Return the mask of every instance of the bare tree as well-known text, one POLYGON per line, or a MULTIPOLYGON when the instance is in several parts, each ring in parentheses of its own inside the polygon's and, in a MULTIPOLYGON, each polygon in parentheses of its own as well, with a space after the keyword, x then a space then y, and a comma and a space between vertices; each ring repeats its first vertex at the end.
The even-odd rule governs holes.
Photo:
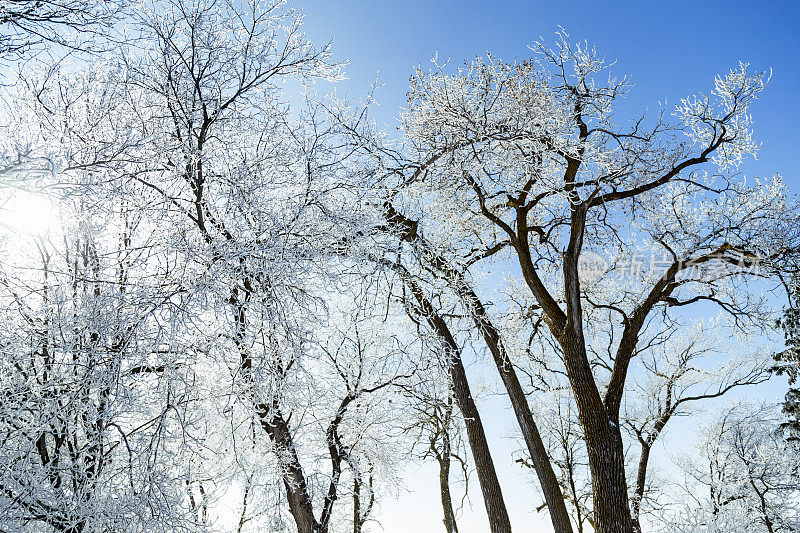
POLYGON ((363 141, 363 153, 375 163, 369 179, 384 176, 385 195, 375 206, 412 255, 457 294, 497 364, 512 403, 557 531, 571 531, 563 494, 521 388, 514 384, 513 363, 506 363, 509 340, 504 339, 469 280, 490 257, 503 251, 518 265, 521 281, 517 300, 525 300, 546 346, 554 348, 558 362, 551 370, 566 377, 586 448, 594 501, 592 510, 596 531, 635 531, 639 527, 632 515, 621 426, 621 412, 632 362, 647 350, 646 332, 679 315, 689 306, 717 305, 729 321, 725 326, 745 334, 759 334, 768 322, 769 308, 747 288, 747 280, 771 275, 774 263, 785 260, 797 251, 796 207, 787 199, 780 179, 746 184, 735 171, 742 160, 758 148, 752 137, 749 106, 766 84, 763 74, 748 74, 745 64, 716 80, 712 93, 684 100, 673 113, 618 126, 613 121, 615 107, 630 85, 627 80, 606 76, 607 66, 591 47, 571 45, 564 34, 555 50, 536 44, 537 59, 508 65, 489 56, 451 73, 438 64, 431 72, 418 71, 412 79, 408 105, 402 115, 407 148, 398 150, 375 136, 363 141), (597 277, 587 276, 586 261, 601 260, 597 277))
POLYGON ((180 473, 181 453, 170 447, 176 425, 182 422, 187 398, 175 381, 167 393, 152 383, 162 383, 176 368, 171 350, 164 351, 161 339, 171 339, 170 331, 154 320, 162 302, 139 277, 148 264, 135 248, 143 243, 139 220, 124 209, 109 217, 78 198, 75 211, 61 211, 72 215, 59 234, 42 237, 27 235, 4 243, 10 252, 16 247, 17 260, 6 260, 0 282, 5 309, 1 334, 3 350, 0 426, 0 454, 4 466, 0 478, 0 525, 23 530, 31 523, 48 531, 75 533, 121 527, 136 530, 166 531, 182 525, 181 496, 173 481, 180 473), (35 241, 40 265, 32 270, 33 263, 21 241, 35 241), (98 232, 92 223, 102 218, 110 232, 98 232), (153 460, 172 456, 172 464, 153 460))
POLYGON ((19 58, 32 49, 44 44, 56 44, 72 49, 90 48, 97 45, 100 37, 104 35, 121 16, 128 4, 127 0, 104 0, 96 2, 86 2, 79 0, 3 0, 0 4, 0 59, 19 58))
MULTIPOLYGON (((295 113, 285 101, 283 82, 301 85, 315 79, 335 79, 339 74, 327 47, 316 49, 301 35, 299 14, 280 3, 267 4, 201 3, 173 2, 156 17, 142 19, 142 38, 126 51, 131 101, 146 108, 140 130, 151 132, 147 155, 127 178, 177 227, 184 228, 183 257, 198 274, 190 291, 212 303, 216 318, 206 335, 213 355, 229 367, 237 404, 250 411, 257 428, 266 436, 274 455, 289 510, 299 532, 329 531, 348 475, 352 475, 354 528, 360 529, 369 516, 374 498, 374 447, 361 449, 343 431, 361 397, 391 388, 404 372, 368 375, 362 361, 351 368, 342 366, 338 351, 324 350, 329 360, 322 358, 320 336, 330 320, 330 301, 347 296, 327 293, 325 283, 341 275, 341 266, 321 260, 327 247, 338 239, 333 230, 337 192, 331 177, 338 171, 342 157, 311 103, 295 113), (308 454, 319 442, 321 428, 329 473, 322 475, 323 458, 308 454), (321 364, 344 380, 344 391, 319 374, 321 364)), ((364 357, 362 344, 345 335, 342 344, 364 357)), ((395 352, 382 353, 388 366, 395 352)))
MULTIPOLYGON (((642 501, 647 495, 648 467, 653 446, 673 418, 692 414, 697 408, 691 409, 695 404, 719 398, 738 388, 765 382, 769 377, 766 353, 747 353, 740 357, 733 357, 726 365, 714 368, 713 372, 705 371, 703 362, 707 361, 726 346, 724 339, 714 338, 713 329, 703 322, 688 328, 682 328, 683 335, 674 335, 672 330, 663 331, 653 340, 651 349, 641 356, 641 363, 649 377, 636 388, 640 387, 638 407, 632 403, 625 408, 624 424, 640 446, 631 498, 633 516, 641 528, 642 501)), ((737 346, 729 346, 728 350, 735 353, 737 346)))
POLYGON ((458 415, 457 406, 448 377, 449 361, 445 360, 429 368, 429 375, 421 375, 419 382, 413 383, 403 391, 410 399, 410 408, 413 412, 412 423, 405 431, 412 435, 412 451, 422 459, 432 458, 436 461, 439 472, 439 490, 443 514, 443 523, 447 533, 457 533, 458 529, 456 511, 461 506, 454 504, 451 486, 453 477, 451 473, 455 464, 466 488, 460 502, 462 506, 467 494, 467 488, 469 480, 469 468, 464 457, 466 444, 462 439, 461 427, 463 423, 458 415))
MULTIPOLYGON (((437 310, 423 288, 418 278, 414 277, 402 263, 382 260, 378 263, 389 266, 393 271, 399 274, 411 294, 403 299, 410 316, 417 316, 425 321, 433 338, 434 351, 443 353, 444 367, 448 371, 454 398, 464 418, 469 446, 475 466, 492 531, 510 531, 510 522, 492 457, 479 412, 471 391, 462 356, 462 349, 445 317, 445 312, 437 310)), ((391 221, 389 228, 394 229, 395 221, 391 221)), ((415 226, 410 221, 406 228, 415 226)))
MULTIPOLYGON (((454 459, 467 471, 460 449, 468 445, 493 533, 511 531, 510 520, 464 359, 468 345, 487 355, 512 409, 525 445, 520 463, 533 469, 555 531, 633 532, 642 530, 644 517, 664 516, 653 480, 652 451, 672 420, 737 388, 766 380, 763 358, 730 358, 733 348, 768 332, 774 314, 761 289, 778 287, 800 251, 800 211, 778 179, 746 181, 737 168, 756 151, 749 110, 767 80, 742 66, 715 80, 713 92, 682 101, 674 110, 620 125, 614 114, 630 83, 606 74, 609 68, 590 46, 570 44, 564 33, 554 50, 536 43, 534 60, 506 64, 490 56, 453 71, 443 64, 414 74, 398 140, 374 131, 367 112, 311 95, 313 82, 341 76, 329 46, 314 47, 301 32, 301 16, 282 2, 164 0, 124 15, 135 32, 80 66, 41 62, 21 70, 17 86, 5 90, 1 174, 8 184, 48 183, 80 207, 61 244, 40 239, 35 273, 6 265, 0 288, 7 307, 0 330, 2 370, 0 520, 9 527, 76 532, 120 527, 209 530, 225 496, 241 496, 236 530, 295 527, 301 533, 367 529, 382 485, 392 482, 404 427, 422 428, 414 447, 437 461, 445 529, 458 531, 450 481, 454 459), (496 276, 498 264, 512 267, 500 303, 482 277, 496 276), (432 375, 444 378, 432 395, 418 389, 432 375), (713 330, 731 341, 725 353, 714 346, 713 330)), ((736 496, 710 482, 715 517, 728 510, 774 532, 796 526, 786 503, 794 488, 747 450, 772 446, 775 461, 792 462, 792 449, 738 421, 714 442, 726 455, 709 476, 736 480, 736 496)), ((71 36, 106 31, 115 24, 114 3, 18 2, 2 4, 0 55, 15 57, 44 43, 78 47, 71 36)))
POLYGON ((797 530, 799 520, 796 503, 800 493, 800 485, 797 475, 800 470, 796 446, 787 442, 780 428, 780 419, 774 406, 749 406, 743 404, 725 409, 708 429, 697 453, 685 461, 686 478, 681 500, 676 506, 677 511, 663 516, 665 529, 672 531, 707 531, 711 532, 760 531, 771 533, 797 530))

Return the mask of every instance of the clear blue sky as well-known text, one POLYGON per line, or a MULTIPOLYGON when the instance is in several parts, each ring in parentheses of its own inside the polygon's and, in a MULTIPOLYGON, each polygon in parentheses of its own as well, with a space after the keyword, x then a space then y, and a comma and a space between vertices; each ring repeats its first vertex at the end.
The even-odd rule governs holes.
POLYGON ((773 69, 772 82, 753 109, 757 138, 764 142, 758 161, 742 168, 749 175, 768 175, 778 170, 795 191, 800 193, 800 164, 796 155, 800 133, 800 2, 790 0, 740 1, 572 1, 540 0, 456 1, 306 0, 293 3, 306 14, 305 29, 316 43, 333 38, 336 57, 350 61, 347 71, 348 80, 339 84, 338 91, 355 97, 366 92, 377 73, 385 85, 378 95, 381 120, 391 122, 403 100, 413 65, 427 65, 434 52, 457 63, 488 52, 508 61, 529 56, 528 45, 541 36, 550 41, 559 25, 565 28, 575 40, 589 40, 608 58, 617 60, 616 74, 629 74, 636 84, 624 105, 631 114, 647 108, 656 110, 659 102, 677 103, 682 96, 712 87, 714 74, 726 72, 741 60, 751 63, 751 69, 773 69))
MULTIPOLYGON (((457 64, 488 52, 507 61, 531 56, 527 46, 541 37, 552 43, 554 32, 562 25, 575 41, 587 40, 610 60, 617 60, 616 75, 629 75, 635 84, 624 105, 626 115, 657 109, 660 101, 672 106, 690 93, 711 90, 715 74, 723 74, 745 60, 755 70, 773 70, 770 85, 752 110, 757 138, 764 144, 757 161, 749 161, 741 169, 747 176, 768 176, 778 171, 796 194, 800 191, 800 157, 800 2, 786 0, 754 2, 736 1, 558 1, 554 0, 458 1, 309 0, 293 4, 306 14, 305 28, 310 38, 318 43, 334 38, 335 57, 348 61, 347 80, 338 84, 337 91, 355 98, 367 92, 377 73, 384 86, 377 97, 381 105, 376 118, 391 124, 403 102, 413 66, 427 67, 434 53, 457 64)), ((485 398, 481 405, 515 531, 551 531, 547 520, 533 511, 532 491, 510 454, 520 446, 511 438, 516 432, 506 404, 497 398, 485 398)), ((384 501, 378 513, 386 533, 442 530, 435 471, 427 468, 405 474, 406 485, 415 493, 402 493, 397 502, 384 501)), ((487 531, 480 494, 472 491, 472 511, 466 511, 458 523, 462 533, 487 531)), ((478 390, 482 380, 472 369, 472 378, 478 390)), ((783 391, 770 390, 776 398, 783 391)))

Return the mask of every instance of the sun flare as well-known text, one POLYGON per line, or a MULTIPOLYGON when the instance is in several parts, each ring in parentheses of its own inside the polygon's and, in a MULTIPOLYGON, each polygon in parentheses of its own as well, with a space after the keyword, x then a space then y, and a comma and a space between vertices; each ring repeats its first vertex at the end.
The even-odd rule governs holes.
POLYGON ((41 193, 18 189, 4 196, 0 202, 0 224, 22 236, 35 237, 42 237, 49 234, 59 223, 58 210, 52 199, 41 193))

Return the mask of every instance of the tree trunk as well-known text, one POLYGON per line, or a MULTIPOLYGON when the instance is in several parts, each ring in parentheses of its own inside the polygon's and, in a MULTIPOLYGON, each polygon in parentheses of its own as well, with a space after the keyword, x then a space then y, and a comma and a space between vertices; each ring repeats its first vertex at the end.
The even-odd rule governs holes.
POLYGON ((358 475, 354 475, 353 488, 353 533, 361 533, 363 523, 361 513, 361 504, 360 500, 361 494, 361 482, 358 475))
MULTIPOLYGON (((592 480, 595 527, 596 533, 634 533, 635 529, 630 510, 625 467, 624 450, 617 415, 609 413, 601 397, 588 359, 583 326, 581 291, 578 270, 578 261, 583 242, 587 209, 576 203, 572 205, 570 238, 564 257, 563 269, 566 310, 562 329, 553 332, 562 347, 568 377, 578 409, 578 416, 587 445, 588 459, 592 480)), ((574 178, 579 161, 572 160, 570 164, 571 173, 564 179, 570 184, 574 178)), ((569 197, 578 198, 576 194, 569 197)))
POLYGON ((635 533, 634 521, 631 516, 628 497, 623 444, 618 424, 609 418, 594 381, 585 353, 585 349, 579 339, 569 335, 563 341, 567 372, 578 408, 578 416, 586 441, 593 493, 595 529, 596 533, 635 533))
POLYGON ((617 430, 615 435, 607 435, 598 442, 589 442, 589 461, 592 474, 592 481, 594 508, 594 515, 597 533, 634 533, 636 529, 630 513, 624 467, 624 455, 622 449, 621 436, 617 430))
POLYGON ((490 351, 509 397, 540 483, 551 517, 551 521, 556 533, 572 533, 572 527, 562 492, 537 426, 534 421, 524 392, 511 362, 507 355, 499 333, 490 321, 482 303, 461 272, 454 268, 442 257, 431 250, 417 233, 417 223, 407 218, 390 204, 385 204, 385 217, 399 232, 400 238, 416 247, 425 261, 445 275, 454 285, 454 289, 462 303, 470 312, 490 351))
POLYGON ((459 293, 463 301, 469 308, 476 324, 492 354, 496 366, 509 397, 539 480, 551 517, 555 533, 572 533, 572 526, 562 492, 537 426, 534 421, 526 397, 513 366, 506 352, 499 334, 490 321, 482 304, 475 293, 462 281, 459 293))
POLYGON ((647 469, 651 450, 651 445, 644 440, 641 444, 641 452, 637 472, 636 485, 634 495, 631 501, 632 513, 632 517, 637 531, 641 531, 640 516, 641 504, 646 486, 647 469))
POLYGON ((290 510, 297 526, 297 533, 325 533, 319 526, 314 516, 312 504, 308 491, 307 484, 295 448, 288 424, 283 417, 276 400, 269 410, 266 405, 259 405, 257 411, 262 427, 268 435, 275 446, 279 464, 283 472, 283 479, 290 510))
POLYGON ((437 459, 440 468, 439 475, 440 492, 442 505, 444 516, 443 520, 447 533, 458 533, 457 525, 450 492, 449 481, 451 461, 451 454, 450 437, 447 428, 445 428, 442 435, 443 441, 441 453, 437 453, 437 459))
POLYGON ((480 416, 471 394, 461 358, 459 352, 451 352, 451 375, 456 401, 463 415, 467 431, 468 440, 475 464, 488 515, 492 533, 502 533, 511 531, 510 520, 508 516, 503 497, 480 416))
POLYGON ((475 464, 487 512, 492 533, 503 533, 511 531, 510 522, 480 416, 471 393, 462 360, 460 350, 444 320, 438 314, 419 286, 409 277, 404 276, 427 321, 443 344, 448 360, 451 380, 456 402, 464 417, 468 440, 475 464))

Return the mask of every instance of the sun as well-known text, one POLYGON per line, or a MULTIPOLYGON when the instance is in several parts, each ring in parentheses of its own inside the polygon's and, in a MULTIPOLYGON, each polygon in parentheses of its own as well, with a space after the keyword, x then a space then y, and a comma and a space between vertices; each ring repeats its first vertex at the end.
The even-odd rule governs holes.
POLYGON ((51 198, 42 193, 19 189, 15 189, 0 196, 0 224, 7 229, 18 235, 37 238, 45 237, 60 225, 57 207, 51 198))

